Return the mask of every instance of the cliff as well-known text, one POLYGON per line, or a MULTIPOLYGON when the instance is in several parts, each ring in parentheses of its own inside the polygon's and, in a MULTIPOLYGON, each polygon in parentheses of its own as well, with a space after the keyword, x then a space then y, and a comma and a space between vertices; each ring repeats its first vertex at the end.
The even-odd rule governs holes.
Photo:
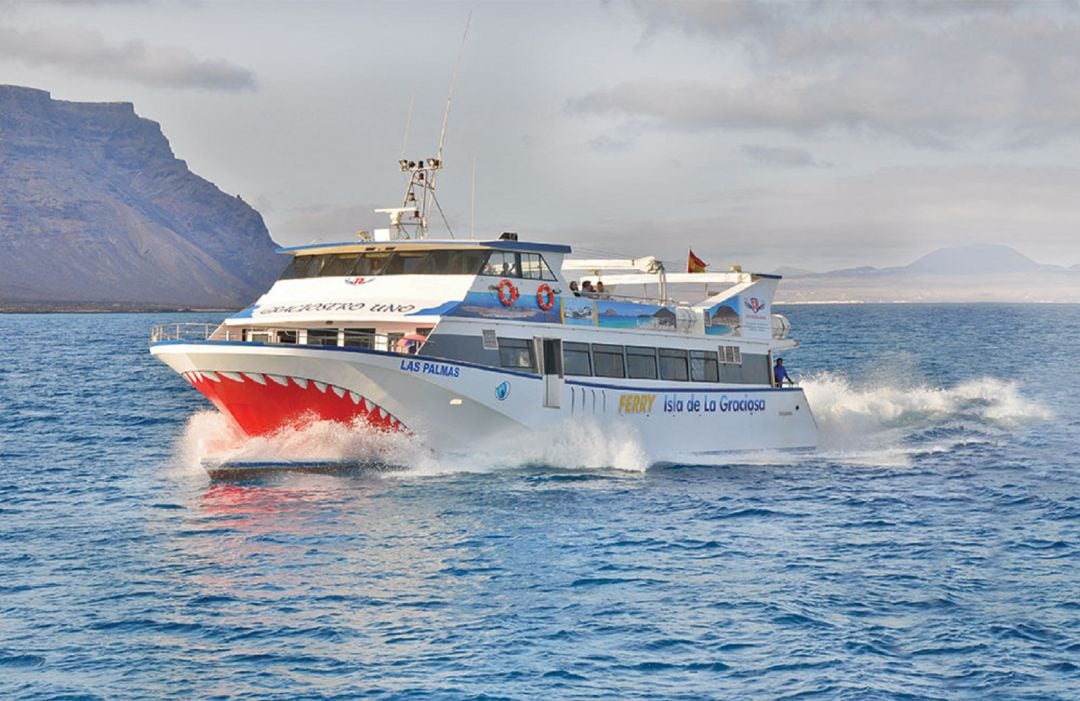
POLYGON ((77 103, 54 100, 43 90, 0 85, 0 306, 74 307, 96 305, 115 308, 162 307, 240 307, 252 301, 284 267, 260 215, 240 199, 224 193, 213 184, 189 171, 185 162, 176 158, 158 123, 137 116, 131 103, 77 103))

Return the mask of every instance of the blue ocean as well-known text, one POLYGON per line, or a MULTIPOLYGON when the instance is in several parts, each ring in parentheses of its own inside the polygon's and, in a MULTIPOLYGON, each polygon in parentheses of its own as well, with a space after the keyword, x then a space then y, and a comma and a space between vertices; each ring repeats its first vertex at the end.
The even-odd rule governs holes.
POLYGON ((514 452, 438 458, 423 450, 324 427, 270 441, 239 439, 196 391, 146 352, 150 326, 161 321, 218 321, 215 314, 0 315, 0 698, 26 699, 1080 699, 1080 396, 1078 385, 1080 306, 1018 305, 813 305, 782 308, 802 345, 784 360, 804 386, 821 427, 821 450, 811 455, 756 453, 715 458, 708 464, 654 464, 647 445, 589 427, 523 442, 514 452), (200 461, 221 453, 254 459, 309 454, 405 462, 403 471, 361 470, 329 475, 275 474, 243 481, 210 481, 200 461))

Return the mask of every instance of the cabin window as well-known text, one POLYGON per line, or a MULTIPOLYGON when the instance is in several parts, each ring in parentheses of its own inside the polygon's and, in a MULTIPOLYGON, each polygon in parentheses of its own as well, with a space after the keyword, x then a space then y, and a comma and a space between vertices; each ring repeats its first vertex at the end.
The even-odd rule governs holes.
POLYGON ((742 364, 741 351, 740 346, 719 346, 719 362, 726 364, 742 364))
POLYGON ((499 338, 500 366, 506 368, 535 370, 535 361, 533 351, 533 344, 528 340, 518 339, 499 338))
POLYGON ((487 252, 482 250, 433 250, 428 253, 424 261, 418 268, 417 272, 421 274, 464 275, 478 275, 487 257, 487 252))
POLYGON ((296 330, 282 330, 277 332, 276 337, 276 342, 283 344, 296 344, 298 335, 296 330))
POLYGON ((325 256, 327 259, 319 272, 319 277, 342 277, 350 275, 357 261, 361 254, 357 253, 349 253, 345 254, 338 254, 330 256, 325 256))
POLYGON ((338 333, 337 329, 309 329, 307 333, 307 345, 328 346, 338 346, 338 333))
POLYGON ((521 277, 528 279, 532 279, 553 281, 557 279, 552 273, 541 255, 537 253, 520 253, 521 277))
POLYGON ((362 254, 357 257, 355 264, 349 274, 353 276, 375 276, 383 274, 384 269, 391 258, 392 253, 387 251, 370 251, 362 254))
POLYGON ((418 274, 423 263, 425 263, 428 255, 425 251, 398 251, 391 258, 382 270, 381 274, 386 275, 398 275, 403 274, 407 275, 418 274))
POLYGON ((343 334, 343 345, 347 347, 371 349, 374 347, 374 342, 375 328, 366 328, 364 329, 344 329, 343 334))
POLYGON ((592 376, 592 368, 588 343, 569 342, 563 341, 563 369, 565 375, 588 376, 592 376))
MULTIPOLYGON (((280 279, 297 279, 319 277, 334 277, 415 274, 434 275, 478 275, 489 257, 488 250, 472 249, 447 249, 443 250, 379 250, 347 253, 295 256, 282 272, 280 279)), ((507 260, 500 259, 499 266, 506 262, 509 270, 518 271, 515 253, 509 253, 507 260)), ((510 276, 518 277, 517 271, 510 276)), ((556 279, 552 276, 544 279, 556 279)))
POLYGON ((602 344, 592 344, 594 370, 596 376, 604 377, 621 378, 625 377, 623 346, 602 344))
POLYGON ((710 382, 717 382, 719 379, 717 353, 712 351, 690 351, 690 369, 691 380, 695 381, 710 382))
POLYGON ((298 279, 318 276, 320 270, 329 256, 317 255, 296 255, 283 272, 279 279, 298 279))
POLYGON ((626 360, 627 374, 628 378, 647 379, 657 379, 656 348, 626 346, 626 360))
POLYGON ((486 263, 483 267, 481 274, 489 276, 522 278, 529 279, 556 281, 556 277, 552 272, 541 255, 537 253, 519 253, 507 251, 492 251, 489 256, 486 263))
POLYGON ((685 381, 689 379, 687 357, 687 352, 686 350, 659 348, 660 370, 661 379, 670 380, 685 381))
POLYGON ((519 270, 516 253, 503 251, 493 251, 489 256, 487 262, 484 267, 482 274, 490 276, 513 277, 519 277, 519 270))

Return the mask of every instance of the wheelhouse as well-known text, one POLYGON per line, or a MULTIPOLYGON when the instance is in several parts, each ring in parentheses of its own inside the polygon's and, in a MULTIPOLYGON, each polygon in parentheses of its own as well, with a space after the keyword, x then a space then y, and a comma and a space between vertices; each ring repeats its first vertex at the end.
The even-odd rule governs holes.
POLYGON ((425 241, 417 244, 398 242, 392 245, 368 244, 343 244, 285 249, 281 250, 294 256, 278 279, 291 280, 330 277, 366 277, 408 275, 457 275, 502 277, 528 280, 559 281, 556 272, 563 256, 570 248, 559 246, 545 246, 543 251, 515 242, 466 243, 450 242, 439 244, 425 241))

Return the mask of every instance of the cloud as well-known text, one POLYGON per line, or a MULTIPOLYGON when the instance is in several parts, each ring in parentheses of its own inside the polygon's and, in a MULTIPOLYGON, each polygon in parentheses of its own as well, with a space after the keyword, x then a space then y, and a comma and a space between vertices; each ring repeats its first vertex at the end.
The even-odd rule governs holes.
POLYGON ((756 162, 766 165, 789 167, 830 167, 830 164, 818 161, 808 150, 799 147, 773 146, 754 144, 744 144, 740 147, 743 153, 756 162))
POLYGON ((638 5, 648 33, 670 28, 698 38, 718 49, 737 50, 745 70, 731 72, 732 78, 633 79, 597 88, 569 101, 571 113, 650 120, 655 127, 671 130, 773 130, 788 133, 867 133, 887 136, 922 147, 950 149, 986 140, 1003 147, 1037 146, 1080 134, 1080 14, 1069 4, 959 3, 768 3, 666 3, 638 5))
POLYGON ((633 144, 631 140, 616 138, 609 135, 601 135, 589 140, 588 144, 592 149, 602 152, 623 152, 629 150, 633 144))
MULTIPOLYGON (((389 227, 387 215, 374 212, 376 205, 365 205, 307 204, 278 211, 268 208, 264 213, 270 223, 269 227, 274 238, 283 245, 301 245, 314 242, 345 241, 355 239, 357 232, 362 230, 370 232, 377 228, 389 227)), ((263 203, 264 208, 268 200, 257 198, 256 203, 263 203)))
POLYGON ((728 0, 721 2, 704 2, 689 0, 670 0, 666 3, 653 0, 634 0, 631 4, 645 23, 648 33, 654 34, 673 27, 692 34, 710 34, 716 36, 736 36, 749 30, 758 31, 783 24, 792 11, 800 11, 799 5, 785 7, 778 3, 767 4, 748 0, 728 0))
POLYGON ((252 72, 221 59, 201 59, 182 48, 148 46, 137 40, 110 45, 99 32, 74 28, 61 28, 22 30, 8 26, 0 26, 0 59, 11 59, 33 66, 50 66, 81 75, 134 82, 157 87, 180 88, 198 88, 210 90, 239 91, 255 89, 256 81, 252 72))
POLYGON ((622 223, 613 226, 550 232, 553 241, 572 234, 578 246, 617 251, 628 256, 652 253, 676 263, 687 247, 719 266, 737 261, 766 271, 784 265, 823 270, 858 265, 904 265, 927 252, 946 245, 993 243, 1013 245, 1040 261, 1070 264, 1080 260, 1080 242, 1073 234, 1080 226, 1080 169, 987 164, 961 166, 888 168, 864 175, 835 178, 794 177, 733 192, 703 217, 622 223))

